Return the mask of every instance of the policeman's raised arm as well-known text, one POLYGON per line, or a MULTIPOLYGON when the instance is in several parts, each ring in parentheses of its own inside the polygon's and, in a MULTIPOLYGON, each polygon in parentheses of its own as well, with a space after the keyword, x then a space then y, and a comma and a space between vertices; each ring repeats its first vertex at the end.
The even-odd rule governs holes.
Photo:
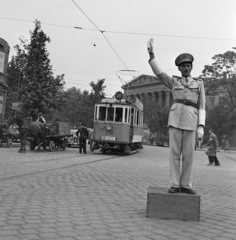
POLYGON ((172 87, 172 78, 162 71, 162 70, 158 62, 155 57, 154 52, 154 40, 151 38, 147 43, 147 49, 149 54, 150 60, 149 58, 149 63, 151 67, 153 72, 164 85, 171 89, 172 87))
POLYGON ((153 39, 151 38, 147 43, 147 48, 149 55, 150 58, 149 61, 155 58, 153 48, 153 39))

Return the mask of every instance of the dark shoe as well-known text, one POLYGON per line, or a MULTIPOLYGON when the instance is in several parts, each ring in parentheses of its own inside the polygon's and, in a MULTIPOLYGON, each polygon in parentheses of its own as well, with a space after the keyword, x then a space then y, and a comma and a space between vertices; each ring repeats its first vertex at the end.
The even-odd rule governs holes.
POLYGON ((208 163, 210 164, 206 164, 209 165, 213 165, 213 163, 208 163))
POLYGON ((84 154, 87 154, 85 151, 84 154))
POLYGON ((193 189, 189 188, 181 188, 181 193, 192 194, 196 194, 196 193, 193 189))
POLYGON ((83 152, 78 152, 81 154, 83 152))
POLYGON ((168 193, 178 193, 179 192, 179 188, 174 187, 171 187, 168 189, 168 193))
POLYGON ((216 164, 213 166, 220 166, 220 164, 216 164))

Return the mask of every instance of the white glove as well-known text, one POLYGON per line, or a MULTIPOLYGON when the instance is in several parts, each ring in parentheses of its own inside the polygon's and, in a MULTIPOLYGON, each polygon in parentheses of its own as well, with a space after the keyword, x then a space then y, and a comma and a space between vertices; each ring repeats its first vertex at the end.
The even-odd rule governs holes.
POLYGON ((153 50, 154 46, 153 48, 154 44, 152 37, 147 43, 147 49, 149 53, 153 53, 153 50))
POLYGON ((198 126, 197 131, 197 139, 202 139, 204 134, 204 130, 203 126, 198 126))

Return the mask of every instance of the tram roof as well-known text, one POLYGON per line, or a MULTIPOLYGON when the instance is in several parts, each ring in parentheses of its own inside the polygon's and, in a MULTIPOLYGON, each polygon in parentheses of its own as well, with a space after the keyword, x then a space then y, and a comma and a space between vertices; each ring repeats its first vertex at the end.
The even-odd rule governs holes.
POLYGON ((135 102, 132 102, 126 99, 122 99, 120 100, 113 98, 105 98, 101 100, 101 104, 111 104, 126 105, 130 105, 139 109, 142 111, 143 111, 143 104, 137 99, 136 98, 135 102))

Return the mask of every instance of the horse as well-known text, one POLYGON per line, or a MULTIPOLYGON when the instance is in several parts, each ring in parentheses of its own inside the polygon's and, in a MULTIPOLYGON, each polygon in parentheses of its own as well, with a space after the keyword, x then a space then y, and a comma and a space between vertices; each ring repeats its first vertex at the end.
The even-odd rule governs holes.
POLYGON ((20 137, 21 142, 21 146, 18 152, 21 153, 25 153, 26 149, 25 147, 26 145, 27 139, 29 136, 31 140, 29 141, 36 141, 38 145, 38 150, 42 149, 41 148, 41 142, 43 142, 43 148, 45 151, 46 147, 46 138, 45 127, 43 123, 36 121, 31 121, 31 117, 25 118, 22 114, 18 113, 13 115, 10 121, 11 124, 16 123, 18 126, 20 137))

